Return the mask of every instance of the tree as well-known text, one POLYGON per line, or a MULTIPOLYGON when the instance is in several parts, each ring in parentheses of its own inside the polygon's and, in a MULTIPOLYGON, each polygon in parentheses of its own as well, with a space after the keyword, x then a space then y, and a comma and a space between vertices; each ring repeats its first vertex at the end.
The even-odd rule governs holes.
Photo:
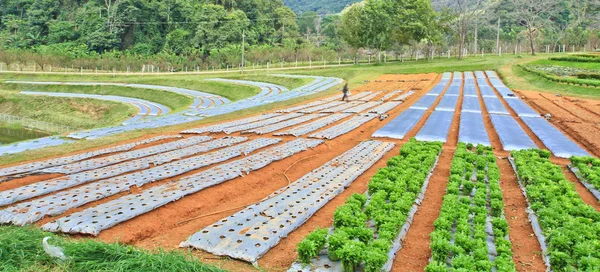
POLYGON ((363 28, 364 10, 365 2, 359 2, 354 4, 353 4, 343 10, 341 14, 340 32, 343 39, 351 46, 357 48, 363 47, 367 45, 366 38, 366 34, 363 28))
POLYGON ((443 11, 439 14, 433 10, 431 2, 426 0, 402 0, 393 2, 395 3, 393 10, 392 43, 399 45, 407 45, 413 42, 426 42, 428 46, 428 55, 431 55, 432 45, 441 41, 441 33, 450 29, 446 26, 449 19, 448 13, 443 11))
POLYGON ((164 46, 164 51, 171 52, 177 54, 181 54, 187 48, 191 46, 190 41, 189 43, 191 34, 190 32, 184 29, 179 29, 179 28, 169 33, 166 37, 166 42, 164 46))
POLYGON ((374 48, 378 49, 379 57, 379 62, 381 62, 381 51, 386 49, 391 45, 392 41, 391 39, 394 22, 392 18, 393 14, 394 6, 393 2, 389 0, 368 0, 364 7, 364 19, 363 23, 364 27, 364 36, 366 44, 368 48, 374 48))
POLYGON ((48 41, 51 43, 60 43, 77 40, 79 34, 76 30, 76 26, 73 22, 63 21, 50 21, 48 24, 49 31, 48 36, 48 41))
POLYGON ((342 11, 342 18, 340 26, 340 32, 344 40, 353 47, 358 48, 375 48, 380 51, 385 50, 394 44, 407 44, 413 41, 420 42, 422 39, 434 37, 436 26, 435 22, 436 14, 428 0, 367 0, 367 1, 354 4, 342 11))
POLYGON ((341 16, 337 14, 331 15, 324 16, 322 21, 320 25, 321 27, 321 34, 327 37, 325 41, 325 46, 331 49, 338 51, 342 48, 342 43, 339 30, 341 21, 341 16))
POLYGON ((281 39, 276 39, 283 45, 283 39, 289 37, 293 37, 298 35, 298 26, 296 22, 296 16, 293 11, 289 7, 282 6, 275 9, 274 12, 273 28, 280 38, 281 39))
POLYGON ((242 37, 242 30, 247 29, 250 23, 244 12, 240 10, 236 10, 228 14, 224 6, 209 4, 200 9, 196 16, 200 22, 197 27, 193 40, 196 47, 200 48, 209 54, 211 50, 223 48, 230 43, 241 43, 242 37))
POLYGON ((541 32, 540 30, 550 22, 550 18, 556 14, 556 9, 558 1, 554 0, 512 0, 516 9, 515 12, 517 13, 520 20, 520 24, 525 27, 532 55, 535 55, 535 37, 541 32))
POLYGON ((480 13, 485 0, 453 0, 450 6, 454 11, 456 17, 455 22, 456 31, 458 35, 458 59, 462 60, 464 52, 465 44, 467 35, 471 25, 478 13, 480 13))
POLYGON ((312 34, 316 32, 316 24, 320 16, 315 12, 311 11, 310 12, 306 12, 302 14, 298 17, 298 26, 299 30, 302 35, 312 34))
POLYGON ((544 34, 551 40, 552 44, 553 50, 557 47, 559 42, 565 39, 569 33, 575 31, 588 20, 587 16, 592 8, 592 1, 584 0, 579 1, 577 0, 571 0, 569 1, 562 1, 557 4, 557 12, 550 18, 550 22, 544 30, 544 34))

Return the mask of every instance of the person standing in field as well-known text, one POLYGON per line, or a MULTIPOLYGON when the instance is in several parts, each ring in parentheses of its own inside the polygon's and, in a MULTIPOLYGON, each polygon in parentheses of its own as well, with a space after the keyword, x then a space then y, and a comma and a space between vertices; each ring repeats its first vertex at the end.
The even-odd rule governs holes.
POLYGON ((349 90, 348 91, 348 86, 347 82, 344 86, 342 91, 343 93, 342 101, 348 101, 348 96, 349 90))

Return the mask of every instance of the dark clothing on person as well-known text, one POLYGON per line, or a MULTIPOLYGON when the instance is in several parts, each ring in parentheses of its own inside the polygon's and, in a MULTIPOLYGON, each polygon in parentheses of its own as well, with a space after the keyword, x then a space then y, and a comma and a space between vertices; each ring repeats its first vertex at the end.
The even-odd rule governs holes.
POLYGON ((348 96, 349 91, 348 89, 348 85, 347 82, 344 86, 342 91, 343 93, 342 101, 347 101, 349 97, 348 96))

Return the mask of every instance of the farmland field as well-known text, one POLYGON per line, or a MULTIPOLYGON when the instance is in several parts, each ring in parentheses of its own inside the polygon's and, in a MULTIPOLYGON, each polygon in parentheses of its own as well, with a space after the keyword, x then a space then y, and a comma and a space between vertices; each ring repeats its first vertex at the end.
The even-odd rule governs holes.
MULTIPOLYGON (((248 97, 200 93, 187 82, 170 94, 179 112, 165 114, 169 124, 151 134, 143 130, 111 131, 104 128, 74 134, 100 142, 119 133, 139 133, 135 137, 74 152, 55 153, 51 157, 15 162, 0 167, 0 225, 0 229, 15 233, 22 229, 40 235, 41 231, 105 243, 117 242, 149 250, 162 249, 192 253, 188 255, 175 255, 168 258, 195 259, 226 270, 310 271, 317 269, 336 271, 443 271, 460 270, 497 271, 600 270, 599 244, 600 204, 597 197, 600 144, 597 138, 600 104, 595 100, 509 88, 497 71, 477 69, 463 71, 376 75, 367 79, 353 75, 349 101, 341 101, 340 81, 326 69, 326 77, 232 76, 215 82, 235 89, 240 85, 248 97), (187 102, 176 100, 180 90, 187 102)), ((66 240, 59 243, 72 253, 75 270, 80 257, 66 240)), ((28 250, 31 255, 41 251, 40 247, 28 250)))

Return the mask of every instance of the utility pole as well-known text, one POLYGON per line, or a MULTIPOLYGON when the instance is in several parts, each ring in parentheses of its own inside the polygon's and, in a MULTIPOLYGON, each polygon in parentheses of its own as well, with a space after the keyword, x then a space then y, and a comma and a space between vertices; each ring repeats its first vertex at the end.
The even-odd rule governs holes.
POLYGON ((497 33, 496 50, 499 55, 500 50, 499 48, 500 32, 500 17, 498 17, 497 33))
POLYGON ((243 30, 242 35, 242 58, 241 62, 242 74, 244 71, 245 63, 244 54, 245 38, 245 30, 243 30))
POLYGON ((478 21, 476 17, 475 19, 475 25, 474 42, 474 51, 473 55, 475 56, 477 54, 478 50, 478 21))

